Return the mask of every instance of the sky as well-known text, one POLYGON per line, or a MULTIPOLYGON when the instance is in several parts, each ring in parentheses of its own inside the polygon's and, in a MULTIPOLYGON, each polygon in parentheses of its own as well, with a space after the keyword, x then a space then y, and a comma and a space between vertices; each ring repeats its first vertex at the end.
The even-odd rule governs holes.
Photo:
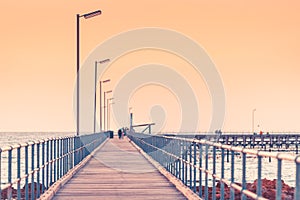
MULTIPOLYGON (((102 15, 86 20, 82 18, 80 22, 81 38, 81 65, 101 43, 120 33, 141 28, 154 27, 176 31, 190 38, 201 46, 212 60, 221 78, 225 93, 225 119, 221 130, 226 131, 252 131, 252 113, 255 108, 254 131, 300 131, 299 115, 300 111, 299 67, 300 39, 300 2, 295 0, 287 1, 255 0, 249 1, 227 0, 229 1, 179 0, 155 0, 101 1, 97 0, 75 1, 61 1, 57 0, 47 1, 27 0, 29 1, 1 0, 0 15, 0 131, 76 131, 76 121, 73 108, 76 76, 76 13, 84 14, 101 8, 102 15)), ((188 81, 195 94, 199 108, 197 131, 207 131, 212 117, 212 109, 211 96, 203 77, 199 76, 188 63, 178 56, 159 50, 142 50, 131 52, 112 61, 102 78, 111 78, 110 88, 114 89, 122 77, 131 70, 148 63, 160 63, 169 66, 188 81)), ((128 102, 134 113, 134 119, 136 123, 150 122, 154 120, 149 115, 156 104, 162 106, 166 117, 161 132, 178 131, 181 123, 181 108, 175 94, 160 85, 147 85, 133 92, 128 102)), ((111 127, 115 129, 118 125, 112 116, 111 127)))

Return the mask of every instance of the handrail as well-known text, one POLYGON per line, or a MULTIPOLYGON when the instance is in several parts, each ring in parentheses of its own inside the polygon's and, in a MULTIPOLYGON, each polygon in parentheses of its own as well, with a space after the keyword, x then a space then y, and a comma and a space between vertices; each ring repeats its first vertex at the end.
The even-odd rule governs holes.
POLYGON ((234 199, 237 194, 236 191, 240 193, 242 199, 252 198, 253 199, 267 199, 262 196, 262 159, 263 157, 276 159, 278 162, 277 166, 276 199, 281 199, 282 193, 282 184, 281 180, 282 168, 282 161, 289 161, 294 163, 296 170, 294 200, 300 200, 300 155, 295 155, 278 152, 268 152, 255 149, 251 149, 223 144, 202 139, 200 140, 196 139, 158 135, 149 135, 137 133, 129 133, 128 137, 154 159, 158 162, 193 191, 198 194, 200 198, 208 199, 209 195, 209 179, 212 179, 212 199, 216 199, 216 183, 219 182, 221 199, 224 199, 225 193, 225 185, 230 186, 230 199, 234 199), (255 193, 247 189, 246 174, 247 155, 255 156, 257 159, 257 189, 255 193), (235 180, 235 154, 240 153, 242 160, 242 184, 237 184, 235 180), (231 161, 230 179, 225 179, 225 151, 227 151, 227 156, 229 156, 228 152, 230 153, 231 161), (216 170, 217 162, 216 156, 218 150, 218 155, 221 154, 221 160, 220 164, 221 170, 218 175, 216 170), (208 161, 209 157, 213 157, 211 165, 208 161))
POLYGON ((14 198, 21 199, 37 199, 43 193, 56 181, 63 177, 67 172, 78 164, 88 155, 108 138, 108 132, 77 136, 72 136, 52 138, 28 142, 0 148, 0 198, 10 199, 14 198), (3 175, 6 175, 7 181, 2 180, 3 175), (17 185, 17 189, 13 189, 13 185, 17 185), (6 174, 2 170, 7 169, 6 174), (1 193, 5 191, 5 197, 1 193), (21 185, 25 186, 21 190, 21 185), (8 165, 4 168, 3 164, 8 165), (1 185, 2 182, 5 185, 1 185))

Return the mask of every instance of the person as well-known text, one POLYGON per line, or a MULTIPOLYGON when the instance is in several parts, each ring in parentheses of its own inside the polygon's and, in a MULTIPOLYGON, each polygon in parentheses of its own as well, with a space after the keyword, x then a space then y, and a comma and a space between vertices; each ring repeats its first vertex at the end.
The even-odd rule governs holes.
POLYGON ((118 136, 120 140, 122 137, 122 129, 119 129, 118 132, 118 136))
POLYGON ((263 131, 260 131, 260 135, 264 134, 263 133, 263 131))

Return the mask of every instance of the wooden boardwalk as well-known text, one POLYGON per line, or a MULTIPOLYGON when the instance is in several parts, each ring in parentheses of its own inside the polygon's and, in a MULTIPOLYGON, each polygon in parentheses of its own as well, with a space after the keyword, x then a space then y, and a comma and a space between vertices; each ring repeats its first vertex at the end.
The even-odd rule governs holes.
POLYGON ((53 199, 56 200, 73 200, 82 199, 86 200, 91 199, 141 199, 145 200, 152 199, 187 199, 176 188, 173 184, 168 181, 149 161, 145 159, 127 139, 121 140, 115 138, 109 140, 101 149, 97 151, 84 167, 79 170, 74 177, 57 192, 53 199))

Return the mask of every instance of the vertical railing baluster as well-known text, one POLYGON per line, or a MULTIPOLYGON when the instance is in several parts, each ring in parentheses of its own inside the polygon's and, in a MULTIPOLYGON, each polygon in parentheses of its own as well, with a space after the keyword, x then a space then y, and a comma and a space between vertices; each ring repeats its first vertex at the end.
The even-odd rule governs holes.
MULTIPOLYGON (((221 179, 223 179, 224 179, 224 171, 225 165, 224 167, 225 163, 225 150, 223 147, 221 150, 221 179)), ((225 190, 224 186, 224 182, 221 180, 221 195, 220 200, 224 200, 224 195, 225 197, 224 191, 225 193, 224 188, 225 190)))
MULTIPOLYGON (((234 158, 235 154, 233 150, 231 150, 231 183, 234 183, 235 179, 234 181, 234 158)), ((230 199, 233 200, 235 199, 235 192, 234 188, 230 187, 230 199)))
POLYGON ((74 166, 76 166, 77 162, 77 154, 76 150, 77 146, 77 140, 75 136, 73 139, 74 140, 74 144, 73 148, 74 152, 74 166))
POLYGON ((37 198, 41 197, 40 196, 40 172, 41 168, 40 163, 40 140, 37 144, 37 151, 36 149, 37 155, 36 154, 37 160, 37 164, 36 166, 38 170, 37 173, 37 198))
POLYGON ((277 176, 276 191, 276 200, 281 200, 282 185, 281 180, 281 175, 282 169, 281 171, 282 165, 282 160, 278 158, 277 163, 278 161, 277 170, 277 176))
POLYGON ((295 185, 295 189, 294 200, 300 200, 300 180, 299 182, 300 178, 300 155, 298 155, 295 160, 296 168, 296 177, 295 181, 296 179, 295 183, 296 181, 295 185))
MULTIPOLYGON (((214 176, 216 173, 216 148, 217 147, 213 146, 213 174, 214 176)), ((215 182, 216 184, 216 178, 213 176, 213 183, 212 198, 214 200, 216 200, 216 187, 215 182)))
POLYGON ((208 147, 209 149, 208 144, 205 144, 205 199, 206 199, 210 198, 208 196, 208 172, 207 174, 208 168, 208 152, 209 154, 208 147))
POLYGON ((189 180, 190 178, 189 183, 189 188, 192 189, 192 143, 189 143, 189 180))
POLYGON ((199 195, 202 199, 203 196, 202 189, 202 156, 203 154, 202 143, 198 144, 200 145, 199 148, 199 195))
POLYGON ((197 180, 196 171, 196 166, 197 162, 196 164, 197 159, 196 152, 197 152, 196 149, 197 146, 195 142, 193 144, 193 162, 194 160, 193 165, 194 163, 193 170, 194 174, 193 175, 193 192, 196 193, 196 178, 197 180))
MULTIPOLYGON (((242 191, 246 190, 247 189, 246 186, 246 153, 243 152, 242 155, 242 191)), ((246 200, 247 198, 245 194, 243 192, 242 194, 242 200, 246 200)))
POLYGON ((184 156, 185 155, 184 157, 185 161, 185 173, 184 178, 185 176, 184 180, 185 178, 185 183, 183 183, 187 186, 188 181, 187 178, 188 177, 187 174, 188 169, 186 168, 188 168, 187 164, 188 160, 187 157, 188 159, 188 153, 187 155, 188 149, 188 145, 186 140, 185 143, 185 148, 184 146, 185 150, 184 156))
POLYGON ((261 191, 262 184, 261 180, 262 176, 261 178, 262 164, 262 158, 261 156, 257 156, 258 162, 258 171, 257 186, 257 194, 260 198, 262 195, 262 189, 261 191))
POLYGON ((57 174, 56 175, 58 181, 61 177, 60 176, 60 142, 61 138, 59 138, 61 137, 57 138, 57 166, 56 164, 57 169, 56 170, 57 174))
MULTIPOLYGON (((61 138, 60 141, 60 158, 61 156, 60 161, 60 176, 61 178, 64 174, 63 173, 63 138, 61 138)), ((73 139, 74 142, 75 138, 75 136, 73 139)))
POLYGON ((46 170, 45 165, 45 140, 43 140, 42 143, 42 167, 43 165, 42 172, 42 193, 44 193, 45 189, 45 168, 46 170))
MULTIPOLYGON (((67 151, 67 147, 66 142, 67 144, 67 138, 64 138, 63 147, 64 151, 63 149, 64 159, 63 158, 64 171, 64 175, 66 174, 68 170, 67 167, 67 155, 66 157, 67 151)), ((80 159, 79 157, 78 164, 81 160, 81 149, 80 151, 80 159)))
POLYGON ((52 163, 53 159, 53 138, 51 138, 50 143, 50 147, 49 151, 50 155, 49 166, 49 185, 50 187, 53 183, 53 161, 52 163))
POLYGON ((25 181, 25 199, 28 200, 29 198, 29 193, 28 180, 29 176, 28 171, 29 171, 28 167, 29 169, 28 152, 28 148, 29 144, 27 143, 26 142, 25 151, 25 172, 26 176, 25 181))
POLYGON ((8 152, 8 182, 10 185, 8 189, 7 195, 7 199, 11 200, 10 199, 12 198, 12 152, 13 148, 11 146, 8 152))
MULTIPOLYGON (((71 168, 75 167, 74 166, 74 151, 71 155, 71 168)), ((70 138, 71 144, 70 151, 73 151, 74 147, 74 142, 73 138, 70 138)))
POLYGON ((66 153, 66 160, 65 158, 66 165, 65 163, 66 167, 66 172, 70 169, 69 164, 69 154, 68 156, 69 150, 69 138, 66 138, 65 143, 66 141, 65 145, 66 143, 65 147, 66 151, 65 155, 66 153))
POLYGON ((68 146, 67 148, 68 156, 68 161, 67 166, 68 164, 68 169, 71 169, 72 168, 71 163, 71 154, 69 154, 71 151, 71 142, 70 138, 67 138, 67 142, 68 146))
POLYGON ((46 143, 46 164, 45 162, 46 166, 46 189, 50 188, 49 187, 49 158, 50 154, 49 149, 49 145, 50 141, 49 140, 51 139, 48 139, 46 143))
POLYGON ((55 138, 53 142, 53 162, 54 160, 53 165, 53 182, 56 182, 57 179, 56 174, 56 166, 57 164, 56 161, 57 163, 56 159, 57 152, 56 149, 57 151, 56 146, 57 141, 56 143, 57 138, 55 138))
MULTIPOLYGON (((17 186, 17 196, 18 200, 22 199, 21 198, 21 145, 19 145, 17 149, 17 177, 18 181, 17 186)), ((1 200, 1 196, 0 198, 1 200)))
POLYGON ((2 199, 2 187, 1 189, 2 181, 2 169, 1 171, 2 167, 2 150, 0 147, 0 199, 2 199))
POLYGON ((31 200, 34 200, 35 198, 34 189, 35 189, 34 174, 34 157, 35 143, 31 144, 31 200))

